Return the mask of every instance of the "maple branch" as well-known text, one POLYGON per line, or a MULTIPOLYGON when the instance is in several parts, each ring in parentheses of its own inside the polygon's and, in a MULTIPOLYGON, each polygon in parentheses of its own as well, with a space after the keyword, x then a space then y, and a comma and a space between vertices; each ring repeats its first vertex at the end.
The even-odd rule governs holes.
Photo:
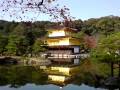
POLYGON ((38 6, 43 5, 44 0, 40 1, 42 2, 39 2, 38 6))

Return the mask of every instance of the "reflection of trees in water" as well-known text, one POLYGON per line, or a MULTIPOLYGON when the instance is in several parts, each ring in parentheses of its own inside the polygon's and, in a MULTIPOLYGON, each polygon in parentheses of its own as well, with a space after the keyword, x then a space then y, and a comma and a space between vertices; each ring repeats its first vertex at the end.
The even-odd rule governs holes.
POLYGON ((37 85, 45 84, 45 83, 47 80, 47 75, 43 74, 43 71, 42 70, 31 67, 25 67, 17 66, 13 66, 11 67, 0 67, 0 84, 1 86, 6 85, 10 85, 10 87, 15 87, 15 88, 26 85, 28 83, 33 83, 37 85))
MULTIPOLYGON (((86 85, 91 86, 96 88, 101 87, 100 82, 100 80, 97 80, 95 76, 94 76, 89 73, 84 73, 82 74, 75 78, 76 79, 72 82, 75 84, 80 85, 84 83, 86 85)), ((101 77, 101 79, 102 79, 102 78, 101 77)))
POLYGON ((119 85, 115 86, 106 86, 104 83, 104 81, 107 79, 101 76, 95 75, 94 75, 89 72, 83 72, 85 73, 80 73, 82 74, 76 77, 75 78, 72 83, 76 85, 82 86, 80 85, 84 84, 91 87, 98 88, 106 88, 108 90, 116 90, 117 87, 117 89, 120 90, 120 87, 119 89, 118 89, 119 85))
MULTIPOLYGON (((38 85, 42 85, 50 83, 51 83, 53 82, 48 82, 47 74, 46 74, 41 70, 38 68, 26 66, 27 67, 23 66, 4 66, 0 67, 0 86, 10 85, 10 87, 19 88, 21 86, 23 86, 29 83, 38 85)), ((78 76, 77 76, 72 80, 71 81, 59 84, 60 83, 52 83, 58 86, 63 87, 67 85, 69 83, 77 85, 79 85, 79 86, 84 83, 85 85, 90 86, 97 88, 101 88, 102 87, 100 83, 101 83, 101 81, 105 78, 101 77, 98 77, 88 72, 84 72, 83 74, 83 72, 78 76)), ((60 88, 60 90, 63 90, 63 88, 60 88)), ((111 90, 115 90, 113 89, 108 89, 111 90)))

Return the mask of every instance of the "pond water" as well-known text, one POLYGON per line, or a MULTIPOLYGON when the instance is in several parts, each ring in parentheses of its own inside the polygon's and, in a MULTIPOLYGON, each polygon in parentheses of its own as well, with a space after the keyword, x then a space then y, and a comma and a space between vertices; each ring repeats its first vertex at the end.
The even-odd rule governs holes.
MULTIPOLYGON (((109 90, 109 89, 100 88, 102 87, 98 85, 97 82, 95 84, 94 80, 91 80, 93 79, 87 76, 85 77, 87 78, 86 81, 82 80, 83 79, 76 77, 78 78, 75 78, 69 82, 65 83, 55 83, 54 81, 54 83, 50 81, 48 81, 48 74, 47 74, 42 70, 38 68, 40 67, 26 66, 17 66, 11 65, 13 66, 0 66, 0 90, 109 90)), ((112 90, 114 89, 110 89, 111 90, 112 90)))
POLYGON ((106 89, 96 88, 88 86, 83 84, 80 86, 75 85, 71 84, 68 84, 68 85, 61 88, 61 87, 51 84, 47 85, 39 85, 31 84, 27 84, 27 85, 17 88, 10 88, 10 86, 9 85, 5 86, 1 86, 0 89, 1 90, 108 90, 106 89))

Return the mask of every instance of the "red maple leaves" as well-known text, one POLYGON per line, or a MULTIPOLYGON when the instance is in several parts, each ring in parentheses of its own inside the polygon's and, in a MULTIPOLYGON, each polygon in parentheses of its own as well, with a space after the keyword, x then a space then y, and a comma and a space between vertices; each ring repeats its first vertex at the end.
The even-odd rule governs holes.
POLYGON ((97 42, 95 38, 96 37, 86 35, 84 38, 85 44, 88 48, 95 48, 97 46, 97 42))

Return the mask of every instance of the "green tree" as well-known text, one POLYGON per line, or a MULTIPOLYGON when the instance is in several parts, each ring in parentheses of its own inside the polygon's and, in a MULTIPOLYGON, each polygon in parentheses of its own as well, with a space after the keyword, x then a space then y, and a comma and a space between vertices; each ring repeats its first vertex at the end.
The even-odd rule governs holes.
MULTIPOLYGON (((93 58, 94 59, 104 62, 112 64, 111 65, 111 74, 113 77, 113 64, 116 63, 120 64, 120 31, 119 33, 115 33, 110 35, 106 37, 107 36, 103 36, 100 40, 96 49, 92 51, 91 55, 93 58)), ((120 67, 119 68, 120 70, 120 67)))
POLYGON ((0 34, 0 54, 2 55, 5 51, 5 46, 7 45, 8 41, 7 37, 0 34))
POLYGON ((80 31, 82 30, 83 25, 83 21, 79 19, 80 20, 76 20, 71 23, 73 23, 72 27, 80 31))
POLYGON ((22 55, 26 53, 27 47, 27 41, 25 37, 23 36, 14 35, 10 35, 8 41, 8 45, 6 46, 7 52, 7 54, 14 55, 22 55))
POLYGON ((42 40, 38 38, 39 39, 36 39, 34 44, 33 47, 33 51, 36 55, 39 54, 41 53, 39 52, 42 52, 46 50, 44 46, 44 44, 42 40))
POLYGON ((11 25, 12 30, 13 29, 10 34, 15 35, 24 36, 25 35, 27 31, 25 25, 23 23, 19 23, 16 27, 13 28, 13 25, 11 25))
POLYGON ((96 24, 98 20, 93 18, 92 19, 88 19, 88 20, 83 22, 82 31, 88 35, 95 35, 93 34, 97 33, 97 31, 96 24))

